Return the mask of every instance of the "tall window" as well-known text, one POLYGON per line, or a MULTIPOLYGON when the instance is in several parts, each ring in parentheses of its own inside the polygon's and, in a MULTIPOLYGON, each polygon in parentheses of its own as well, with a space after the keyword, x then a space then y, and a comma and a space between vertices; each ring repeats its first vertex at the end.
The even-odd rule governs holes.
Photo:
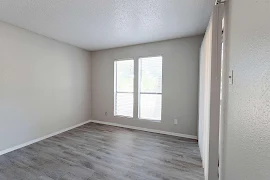
POLYGON ((139 117, 140 119, 157 120, 161 120, 162 97, 162 57, 160 56, 156 57, 140 58, 139 61, 139 105, 138 103, 139 117))
POLYGON ((115 71, 115 94, 114 115, 119 116, 133 117, 133 113, 134 93, 134 60, 118 60, 120 61, 115 61, 114 67, 115 71))

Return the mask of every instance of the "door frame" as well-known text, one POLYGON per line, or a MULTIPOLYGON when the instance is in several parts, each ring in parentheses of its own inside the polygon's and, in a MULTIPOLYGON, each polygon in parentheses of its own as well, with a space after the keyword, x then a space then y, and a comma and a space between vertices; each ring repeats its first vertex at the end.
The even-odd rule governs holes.
POLYGON ((209 128, 209 132, 207 135, 209 140, 208 147, 208 153, 209 155, 207 160, 208 164, 207 172, 206 176, 206 180, 219 180, 219 155, 220 133, 220 107, 221 103, 220 99, 221 83, 221 69, 222 37, 222 20, 224 17, 224 3, 217 3, 214 8, 213 12, 212 21, 212 38, 211 61, 211 72, 210 77, 211 81, 210 90, 210 111, 209 128))

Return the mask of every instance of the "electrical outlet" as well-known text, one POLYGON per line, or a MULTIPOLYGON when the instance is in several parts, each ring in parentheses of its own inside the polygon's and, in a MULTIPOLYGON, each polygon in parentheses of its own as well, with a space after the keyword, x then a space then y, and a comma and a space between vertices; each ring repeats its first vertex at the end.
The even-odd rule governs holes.
POLYGON ((178 119, 174 119, 174 123, 175 125, 178 124, 178 119))

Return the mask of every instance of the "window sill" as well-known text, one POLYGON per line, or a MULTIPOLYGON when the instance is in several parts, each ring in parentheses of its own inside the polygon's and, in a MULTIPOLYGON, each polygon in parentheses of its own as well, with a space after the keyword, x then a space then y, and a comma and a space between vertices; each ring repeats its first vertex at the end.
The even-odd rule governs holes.
POLYGON ((141 119, 139 118, 138 120, 146 121, 151 122, 161 123, 161 120, 147 119, 141 119))
POLYGON ((115 117, 122 118, 135 119, 133 117, 129 116, 116 115, 113 116, 115 117))
POLYGON ((144 121, 157 123, 161 123, 161 120, 148 119, 144 119, 136 118, 128 116, 114 115, 114 117, 119 118, 124 118, 133 120, 138 121, 144 121))

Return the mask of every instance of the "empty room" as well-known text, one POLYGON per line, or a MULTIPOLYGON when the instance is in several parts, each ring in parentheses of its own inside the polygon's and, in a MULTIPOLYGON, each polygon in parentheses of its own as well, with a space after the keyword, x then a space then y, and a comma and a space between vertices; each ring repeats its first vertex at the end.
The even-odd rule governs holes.
POLYGON ((270 158, 269 120, 270 78, 269 50, 270 46, 270 26, 267 22, 270 15, 270 4, 268 0, 257 1, 251 0, 98 0, 44 0, 40 1, 28 0, 0 0, 0 180, 255 180, 269 180, 270 158))

